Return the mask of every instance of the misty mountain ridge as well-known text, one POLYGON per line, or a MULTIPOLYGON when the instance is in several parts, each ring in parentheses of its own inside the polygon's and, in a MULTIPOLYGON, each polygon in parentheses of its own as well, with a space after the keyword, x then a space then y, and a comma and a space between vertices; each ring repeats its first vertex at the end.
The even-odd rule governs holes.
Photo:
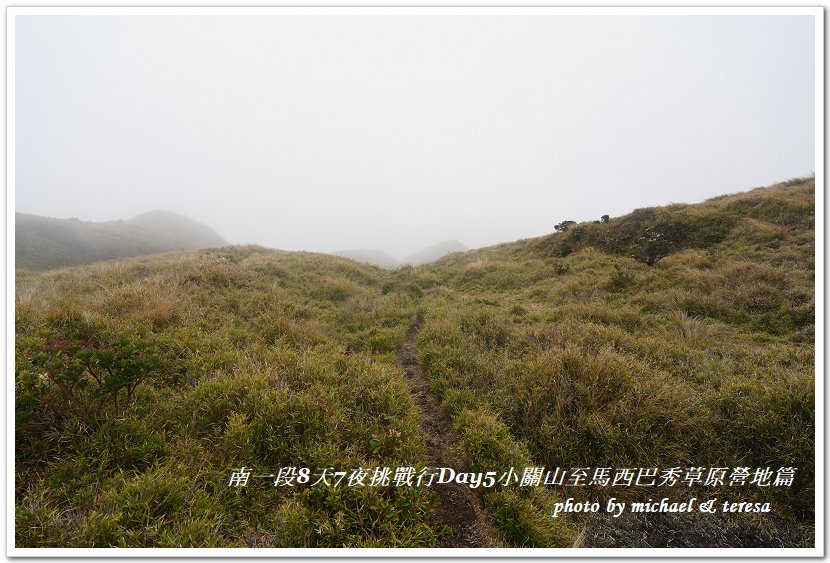
POLYGON ((410 264, 414 266, 433 262, 450 254, 461 252, 467 252, 469 248, 456 240, 449 240, 428 247, 418 252, 407 257, 403 262, 405 264, 410 264))
POLYGON ((15 237, 16 267, 36 271, 86 264, 99 261, 165 252, 227 246, 228 242, 212 228, 188 217, 171 211, 155 210, 140 214, 130 219, 99 222, 83 221, 76 218, 62 219, 17 212, 15 216, 15 237))
POLYGON ((375 265, 384 269, 393 269, 400 266, 400 262, 383 251, 375 249, 354 249, 352 250, 345 250, 332 252, 333 255, 344 257, 357 261, 375 265))
POLYGON ((449 240, 425 248, 418 252, 407 257, 403 260, 397 260, 379 249, 360 249, 336 251, 331 254, 352 259, 356 261, 372 264, 385 269, 393 269, 406 264, 416 266, 433 262, 455 252, 465 252, 470 249, 456 240, 449 240))
MULTIPOLYGON (((77 218, 57 218, 19 212, 15 213, 15 237, 16 267, 33 271, 44 271, 57 268, 74 266, 119 258, 125 258, 166 252, 228 246, 230 244, 211 227, 179 213, 158 209, 137 215, 130 219, 97 222, 81 220, 77 218)), ((406 264, 415 266, 430 263, 455 252, 466 252, 468 248, 456 240, 449 240, 425 248, 401 261, 378 249, 356 249, 337 251, 331 254, 374 265, 384 269, 394 269, 406 264)))

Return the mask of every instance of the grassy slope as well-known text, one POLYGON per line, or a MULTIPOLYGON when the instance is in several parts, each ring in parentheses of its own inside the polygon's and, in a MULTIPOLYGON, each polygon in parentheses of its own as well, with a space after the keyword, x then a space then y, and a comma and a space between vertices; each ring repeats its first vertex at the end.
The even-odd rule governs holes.
MULTIPOLYGON (((423 492, 348 490, 307 494, 265 486, 242 491, 225 487, 230 468, 245 463, 264 472, 286 465, 330 466, 424 465, 425 449, 403 375, 393 355, 416 311, 426 318, 419 339, 422 362, 459 435, 463 454, 471 466, 487 470, 534 464, 549 466, 797 465, 796 486, 764 493, 774 497, 777 524, 807 535, 812 524, 814 267, 813 184, 810 179, 699 204, 641 211, 608 222, 571 227, 567 232, 453 256, 429 266, 387 272, 340 258, 246 247, 124 260, 40 274, 18 273, 16 303, 17 545, 46 546, 235 546, 434 545, 440 532, 427 523, 435 498, 423 492), (64 403, 56 386, 31 384, 37 373, 26 358, 43 344, 61 338, 110 341, 121 335, 150 342, 161 352, 165 369, 155 380, 139 386, 130 408, 64 403), (667 250, 671 252, 649 267, 645 262, 667 250)), ((552 497, 548 492, 505 490, 481 495, 506 545, 563 545, 561 521, 548 517, 552 497)))
POLYGON ((263 474, 283 466, 336 467, 424 465, 424 447, 403 374, 394 363, 395 348, 405 333, 415 302, 406 291, 382 293, 380 270, 338 258, 244 247, 119 261, 20 278, 17 290, 17 380, 32 381, 26 353, 58 338, 110 341, 121 335, 154 343, 164 359, 164 373, 155 381, 139 386, 131 407, 118 411, 110 400, 89 410, 84 403, 65 405, 55 384, 17 386, 17 546, 312 546, 433 545, 437 533, 425 520, 434 497, 418 490, 318 489, 311 495, 258 481, 245 491, 226 487, 230 469, 244 464, 263 474))
MULTIPOLYGON (((562 233, 454 256, 428 268, 427 274, 442 286, 426 298, 427 323, 419 338, 422 360, 447 412, 454 416, 459 433, 469 436, 467 452, 481 467, 494 464, 507 456, 482 428, 506 433, 541 466, 685 466, 797 466, 799 472, 793 489, 767 489, 758 496, 772 499, 781 521, 803 523, 803 534, 810 536, 814 516, 814 181, 806 180, 712 200, 700 205, 639 210, 606 223, 585 223, 562 233), (657 236, 666 237, 673 252, 648 267, 643 247, 657 236)), ((739 490, 719 491, 726 497, 742 501, 739 490)), ((609 491, 587 489, 585 497, 604 495, 609 491)), ((615 488, 614 497, 627 492, 615 488)))

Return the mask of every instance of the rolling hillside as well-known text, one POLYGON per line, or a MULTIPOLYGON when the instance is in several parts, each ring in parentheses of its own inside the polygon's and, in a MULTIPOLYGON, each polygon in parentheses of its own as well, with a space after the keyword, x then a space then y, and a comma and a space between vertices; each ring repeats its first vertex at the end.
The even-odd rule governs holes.
MULTIPOLYGON (((813 179, 802 179, 696 204, 637 210, 623 217, 569 226, 564 232, 451 256, 421 271, 438 286, 423 302, 426 320, 419 336, 420 360, 446 412, 458 422, 457 430, 477 435, 499 432, 514 439, 513 446, 471 444, 467 451, 480 467, 520 455, 544 466, 648 466, 798 467, 799 478, 790 489, 718 490, 720 498, 759 494, 778 508, 764 523, 798 522, 803 528, 786 532, 791 540, 812 534, 814 462, 814 191, 813 179)), ((627 527, 625 546, 653 546, 651 534, 691 548, 704 536, 718 545, 780 545, 781 538, 750 527, 759 518, 746 517, 712 530, 711 522, 697 522, 703 532, 696 535, 688 520, 616 522, 613 534, 601 520, 586 527, 585 545, 620 545, 620 528, 627 527)), ((568 490, 579 499, 606 492, 602 487, 568 490)), ((611 496, 636 498, 642 491, 616 489, 611 496)), ((702 496, 699 489, 685 496, 702 496)))
POLYGON ((113 259, 173 251, 226 246, 227 242, 211 228, 182 215, 167 211, 152 211, 124 221, 92 222, 83 222, 77 219, 59 219, 21 213, 15 214, 15 256, 17 268, 35 271, 40 271, 113 259))
POLYGON ((17 546, 242 547, 801 547, 814 543, 815 286, 814 180, 801 179, 701 203, 637 210, 625 216, 565 226, 561 233, 448 256, 428 265, 387 270, 335 256, 235 247, 131 258, 40 273, 17 271, 15 317, 15 540, 17 546), (281 468, 343 469, 451 466, 459 471, 497 472, 497 486, 411 486, 387 480, 374 486, 273 485, 281 468), (783 486, 729 485, 729 481, 645 487, 604 484, 595 471, 677 467, 683 477, 696 468, 794 468, 794 482, 783 486), (681 503, 693 497, 771 504, 770 513, 571 515, 551 517, 556 503, 566 499, 607 501, 610 496, 627 502, 666 497, 681 503), (510 468, 585 469, 584 483, 531 485, 509 480, 510 468), (244 465, 257 476, 245 487, 229 486, 229 476, 244 465))

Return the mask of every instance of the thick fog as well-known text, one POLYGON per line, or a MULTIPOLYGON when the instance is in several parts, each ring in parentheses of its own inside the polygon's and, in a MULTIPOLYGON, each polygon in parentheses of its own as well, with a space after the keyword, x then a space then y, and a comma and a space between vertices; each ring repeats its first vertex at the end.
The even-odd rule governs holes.
POLYGON ((449 238, 476 247, 549 233, 562 219, 585 220, 671 202, 691 202, 809 174, 815 169, 814 25, 812 17, 778 16, 705 17, 423 16, 21 16, 16 18, 16 157, 15 208, 21 212, 96 221, 127 218, 152 209, 170 209, 211 225, 229 241, 293 250, 380 249, 398 258, 449 238))

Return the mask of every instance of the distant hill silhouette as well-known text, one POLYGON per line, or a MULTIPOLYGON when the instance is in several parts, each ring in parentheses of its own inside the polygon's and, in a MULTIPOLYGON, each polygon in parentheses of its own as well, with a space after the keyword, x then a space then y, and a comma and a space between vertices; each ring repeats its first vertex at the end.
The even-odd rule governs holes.
POLYGON ((332 254, 361 262, 372 264, 385 269, 393 269, 405 264, 416 266, 433 262, 449 254, 457 252, 466 252, 468 248, 456 240, 450 240, 428 247, 400 261, 377 249, 360 249, 337 251, 332 254))
POLYGON ((407 263, 413 265, 419 265, 433 262, 449 254, 459 252, 465 252, 469 249, 464 245, 456 240, 449 240, 426 248, 421 251, 410 256, 403 260, 402 263, 407 263))
POLYGON ((141 214, 131 219, 102 222, 81 221, 75 218, 61 219, 22 213, 15 213, 15 238, 16 267, 36 271, 42 271, 56 268, 90 263, 104 260, 173 251, 226 246, 227 242, 209 226, 174 212, 157 210, 141 214))
POLYGON ((339 256, 349 258, 356 261, 372 264, 385 269, 393 269, 401 265, 398 261, 382 251, 373 249, 355 249, 351 250, 336 251, 332 254, 339 256))

